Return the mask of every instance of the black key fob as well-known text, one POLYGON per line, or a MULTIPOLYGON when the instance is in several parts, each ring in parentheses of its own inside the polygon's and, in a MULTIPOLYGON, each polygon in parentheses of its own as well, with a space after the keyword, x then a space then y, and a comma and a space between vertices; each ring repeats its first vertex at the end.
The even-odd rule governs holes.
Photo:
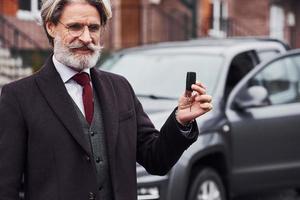
POLYGON ((196 82, 196 72, 187 72, 186 81, 186 96, 191 96, 192 91, 193 91, 191 87, 193 83, 194 85, 196 82))

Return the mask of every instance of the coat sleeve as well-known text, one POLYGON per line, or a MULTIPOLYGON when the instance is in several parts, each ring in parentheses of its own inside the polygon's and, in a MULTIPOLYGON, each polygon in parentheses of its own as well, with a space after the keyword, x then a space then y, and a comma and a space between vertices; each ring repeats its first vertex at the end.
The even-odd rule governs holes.
POLYGON ((15 200, 19 199, 19 193, 24 167, 26 151, 26 129, 20 106, 18 100, 14 94, 12 88, 8 86, 3 86, 2 93, 0 99, 0 199, 7 200, 15 200))
POLYGON ((135 96, 135 105, 137 124, 137 162, 143 166, 150 174, 159 175, 163 175, 167 173, 178 160, 185 150, 197 139, 198 135, 198 130, 196 122, 192 123, 192 128, 190 133, 194 137, 188 137, 184 136, 178 126, 175 117, 175 109, 171 114, 162 127, 160 131, 157 131, 147 115, 144 111, 141 104, 135 96))

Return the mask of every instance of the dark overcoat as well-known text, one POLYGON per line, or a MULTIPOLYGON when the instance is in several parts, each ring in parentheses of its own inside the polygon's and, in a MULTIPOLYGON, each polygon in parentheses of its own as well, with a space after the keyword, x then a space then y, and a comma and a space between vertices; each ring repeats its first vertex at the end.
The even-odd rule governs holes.
MULTIPOLYGON (((96 171, 91 151, 88 144, 83 135, 83 130, 71 99, 50 57, 40 71, 29 77, 9 84, 3 87, 0 102, 0 200, 17 200, 23 175, 26 199, 31 200, 82 200, 97 199, 97 188, 96 171)), ((149 173, 161 175, 165 174, 176 162, 187 147, 195 141, 195 137, 188 139, 181 134, 175 120, 174 113, 170 115, 160 132, 156 130, 144 111, 127 80, 120 76, 92 68, 91 73, 95 93, 99 98, 103 115, 110 170, 110 175, 112 180, 113 194, 115 200, 133 200, 137 198, 136 189, 136 161, 146 168, 149 173)), ((194 124, 192 132, 198 131, 194 124)))

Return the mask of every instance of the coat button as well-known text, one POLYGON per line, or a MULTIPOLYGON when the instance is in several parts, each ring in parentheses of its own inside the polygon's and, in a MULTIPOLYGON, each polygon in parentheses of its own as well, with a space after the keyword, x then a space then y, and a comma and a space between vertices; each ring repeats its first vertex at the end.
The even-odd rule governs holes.
POLYGON ((96 160, 97 164, 98 163, 101 161, 100 157, 97 157, 96 160))
POLYGON ((89 156, 87 155, 86 154, 85 158, 88 162, 89 161, 91 160, 89 156))
POLYGON ((92 192, 90 192, 89 195, 89 200, 95 200, 95 194, 92 192))
POLYGON ((95 132, 91 131, 90 130, 90 135, 93 136, 95 135, 95 132))

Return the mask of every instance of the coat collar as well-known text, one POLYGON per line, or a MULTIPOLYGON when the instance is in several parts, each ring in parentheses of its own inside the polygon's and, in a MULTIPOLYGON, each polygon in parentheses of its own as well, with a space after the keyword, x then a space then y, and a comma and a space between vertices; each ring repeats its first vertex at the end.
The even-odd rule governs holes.
MULTIPOLYGON (((37 74, 36 78, 36 82, 46 100, 51 108, 65 127, 77 142, 84 150, 88 155, 92 155, 89 145, 84 138, 84 134, 75 110, 73 106, 72 100, 68 93, 60 76, 56 70, 52 60, 52 56, 47 59, 45 64, 37 74)), ((114 159, 118 130, 118 108, 117 97, 114 89, 112 80, 104 73, 92 67, 91 72, 91 76, 96 94, 97 94, 99 99, 104 121, 104 130, 106 135, 109 161, 112 168, 114 165, 114 159)))
POLYGON ((91 151, 88 144, 85 140, 83 130, 80 124, 80 120, 78 118, 72 102, 72 100, 67 91, 61 78, 55 68, 51 57, 49 57, 45 64, 42 68, 37 74, 36 78, 36 82, 41 92, 45 98, 51 108, 65 127, 79 144, 85 151, 89 155, 91 155, 91 151))

